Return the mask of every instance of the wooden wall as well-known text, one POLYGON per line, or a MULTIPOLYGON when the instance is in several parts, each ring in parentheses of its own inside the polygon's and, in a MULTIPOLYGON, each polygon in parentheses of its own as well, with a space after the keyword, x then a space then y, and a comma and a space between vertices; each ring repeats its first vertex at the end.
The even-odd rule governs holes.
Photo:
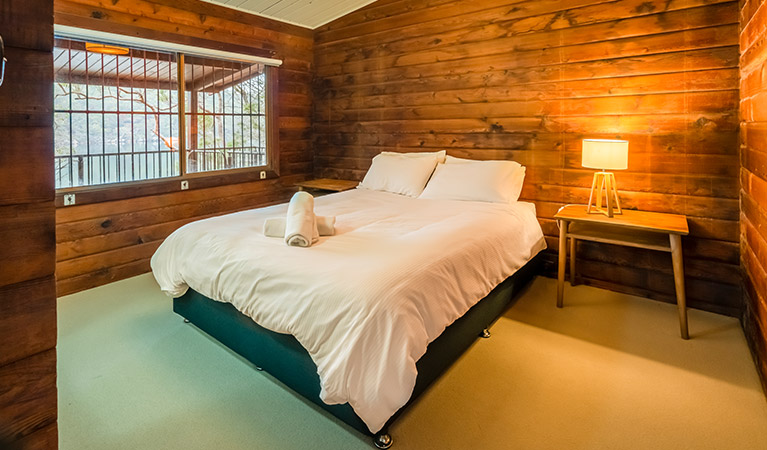
MULTIPOLYGON (((529 167, 522 200, 534 201, 550 249, 557 249, 556 226, 552 217, 563 203, 586 203, 593 171, 579 167, 581 141, 584 137, 629 139, 630 148, 629 170, 616 173, 623 207, 687 215, 692 235, 684 240, 688 300, 691 306, 738 316, 743 306, 739 284, 738 117, 738 3, 720 0, 497 0, 453 1, 380 0, 316 30, 314 108, 315 176, 361 179, 374 155, 383 150, 414 151, 447 149, 451 155, 481 159, 514 159, 529 167)), ((579 243, 580 274, 587 283, 673 302, 671 259, 665 254, 590 243, 579 243)), ((549 249, 548 262, 556 261, 553 251, 549 249)))
POLYGON ((740 218, 741 260, 744 278, 746 305, 744 317, 744 327, 767 391, 767 3, 763 0, 742 1, 740 42, 741 98, 740 108, 741 126, 740 190, 741 210, 740 218))
POLYGON ((137 35, 144 37, 206 47, 265 54, 272 50, 275 57, 285 61, 278 71, 279 86, 278 105, 279 112, 280 178, 276 179, 197 189, 194 181, 190 181, 190 190, 86 205, 58 208, 56 217, 58 294, 63 295, 149 271, 149 258, 165 237, 181 225, 200 218, 287 200, 294 190, 291 184, 312 174, 313 156, 311 146, 311 93, 313 42, 310 30, 194 0, 55 0, 55 23, 137 35))
POLYGON ((0 88, 0 241, 0 391, 0 448, 6 448, 2 441, 13 440, 22 448, 53 449, 57 446, 56 340, 56 304, 54 274, 55 250, 52 121, 52 4, 45 0, 29 0, 22 6, 15 0, 0 0, 0 30, 6 46, 7 70, 4 84, 0 88))

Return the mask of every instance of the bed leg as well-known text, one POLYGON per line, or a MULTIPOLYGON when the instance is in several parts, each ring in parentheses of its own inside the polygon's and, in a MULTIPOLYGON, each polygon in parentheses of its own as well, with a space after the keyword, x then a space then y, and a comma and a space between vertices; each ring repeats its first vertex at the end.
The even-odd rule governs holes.
POLYGON ((187 319, 185 318, 184 317, 183 322, 188 324, 189 323, 191 322, 187 319))
POLYGON ((491 337, 491 333, 490 333, 489 329, 485 328, 480 334, 480 337, 486 339, 491 337))
POLYGON ((391 436, 387 433, 381 432, 374 437, 373 441, 375 446, 380 449, 387 449, 391 447, 393 443, 391 436))

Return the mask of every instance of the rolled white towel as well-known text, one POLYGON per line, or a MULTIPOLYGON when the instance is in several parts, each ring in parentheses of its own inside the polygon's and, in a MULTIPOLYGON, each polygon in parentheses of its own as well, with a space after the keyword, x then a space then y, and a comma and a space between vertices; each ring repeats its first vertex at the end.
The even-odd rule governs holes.
MULTIPOLYGON (((268 237, 276 237, 283 238, 285 235, 286 218, 282 217, 275 217, 269 218, 264 222, 264 234, 268 237)), ((334 223, 335 225, 335 216, 316 216, 316 220, 318 231, 320 236, 332 236, 335 232, 334 223)))
POLYGON ((314 207, 314 199, 310 194, 304 191, 298 191, 291 199, 289 203, 287 212, 284 238, 287 245, 291 246, 308 247, 318 240, 319 236, 315 215, 313 211, 314 207))

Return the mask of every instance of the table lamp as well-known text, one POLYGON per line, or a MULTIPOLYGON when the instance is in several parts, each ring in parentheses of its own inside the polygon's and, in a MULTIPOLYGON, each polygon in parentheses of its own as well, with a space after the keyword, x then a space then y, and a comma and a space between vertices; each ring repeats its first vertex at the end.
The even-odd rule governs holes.
POLYGON ((584 139, 582 147, 582 166, 587 168, 602 169, 595 173, 593 180, 587 209, 587 213, 600 213, 612 217, 616 214, 622 214, 619 202, 614 174, 606 170, 627 170, 628 148, 628 141, 622 140, 592 139, 584 139), (606 208, 602 206, 603 194, 606 201, 606 208))

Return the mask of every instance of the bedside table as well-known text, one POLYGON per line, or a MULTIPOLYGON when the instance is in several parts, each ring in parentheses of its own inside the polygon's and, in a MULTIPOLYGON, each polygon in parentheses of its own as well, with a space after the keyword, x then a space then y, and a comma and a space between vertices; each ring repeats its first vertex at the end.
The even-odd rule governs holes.
POLYGON ((359 181, 322 178, 320 179, 315 179, 298 182, 293 185, 296 186, 301 190, 330 191, 328 192, 340 192, 356 188, 359 184, 359 181))
POLYGON ((560 209, 554 217, 558 222, 560 228, 559 245, 557 307, 563 307, 565 264, 567 256, 567 239, 570 238, 570 282, 574 285, 575 263, 575 244, 577 239, 662 251, 671 253, 676 295, 680 324, 680 331, 683 339, 689 339, 686 307, 681 236, 689 234, 686 216, 680 215, 628 210, 623 210, 622 214, 609 218, 601 214, 588 214, 586 205, 566 205, 560 209))

